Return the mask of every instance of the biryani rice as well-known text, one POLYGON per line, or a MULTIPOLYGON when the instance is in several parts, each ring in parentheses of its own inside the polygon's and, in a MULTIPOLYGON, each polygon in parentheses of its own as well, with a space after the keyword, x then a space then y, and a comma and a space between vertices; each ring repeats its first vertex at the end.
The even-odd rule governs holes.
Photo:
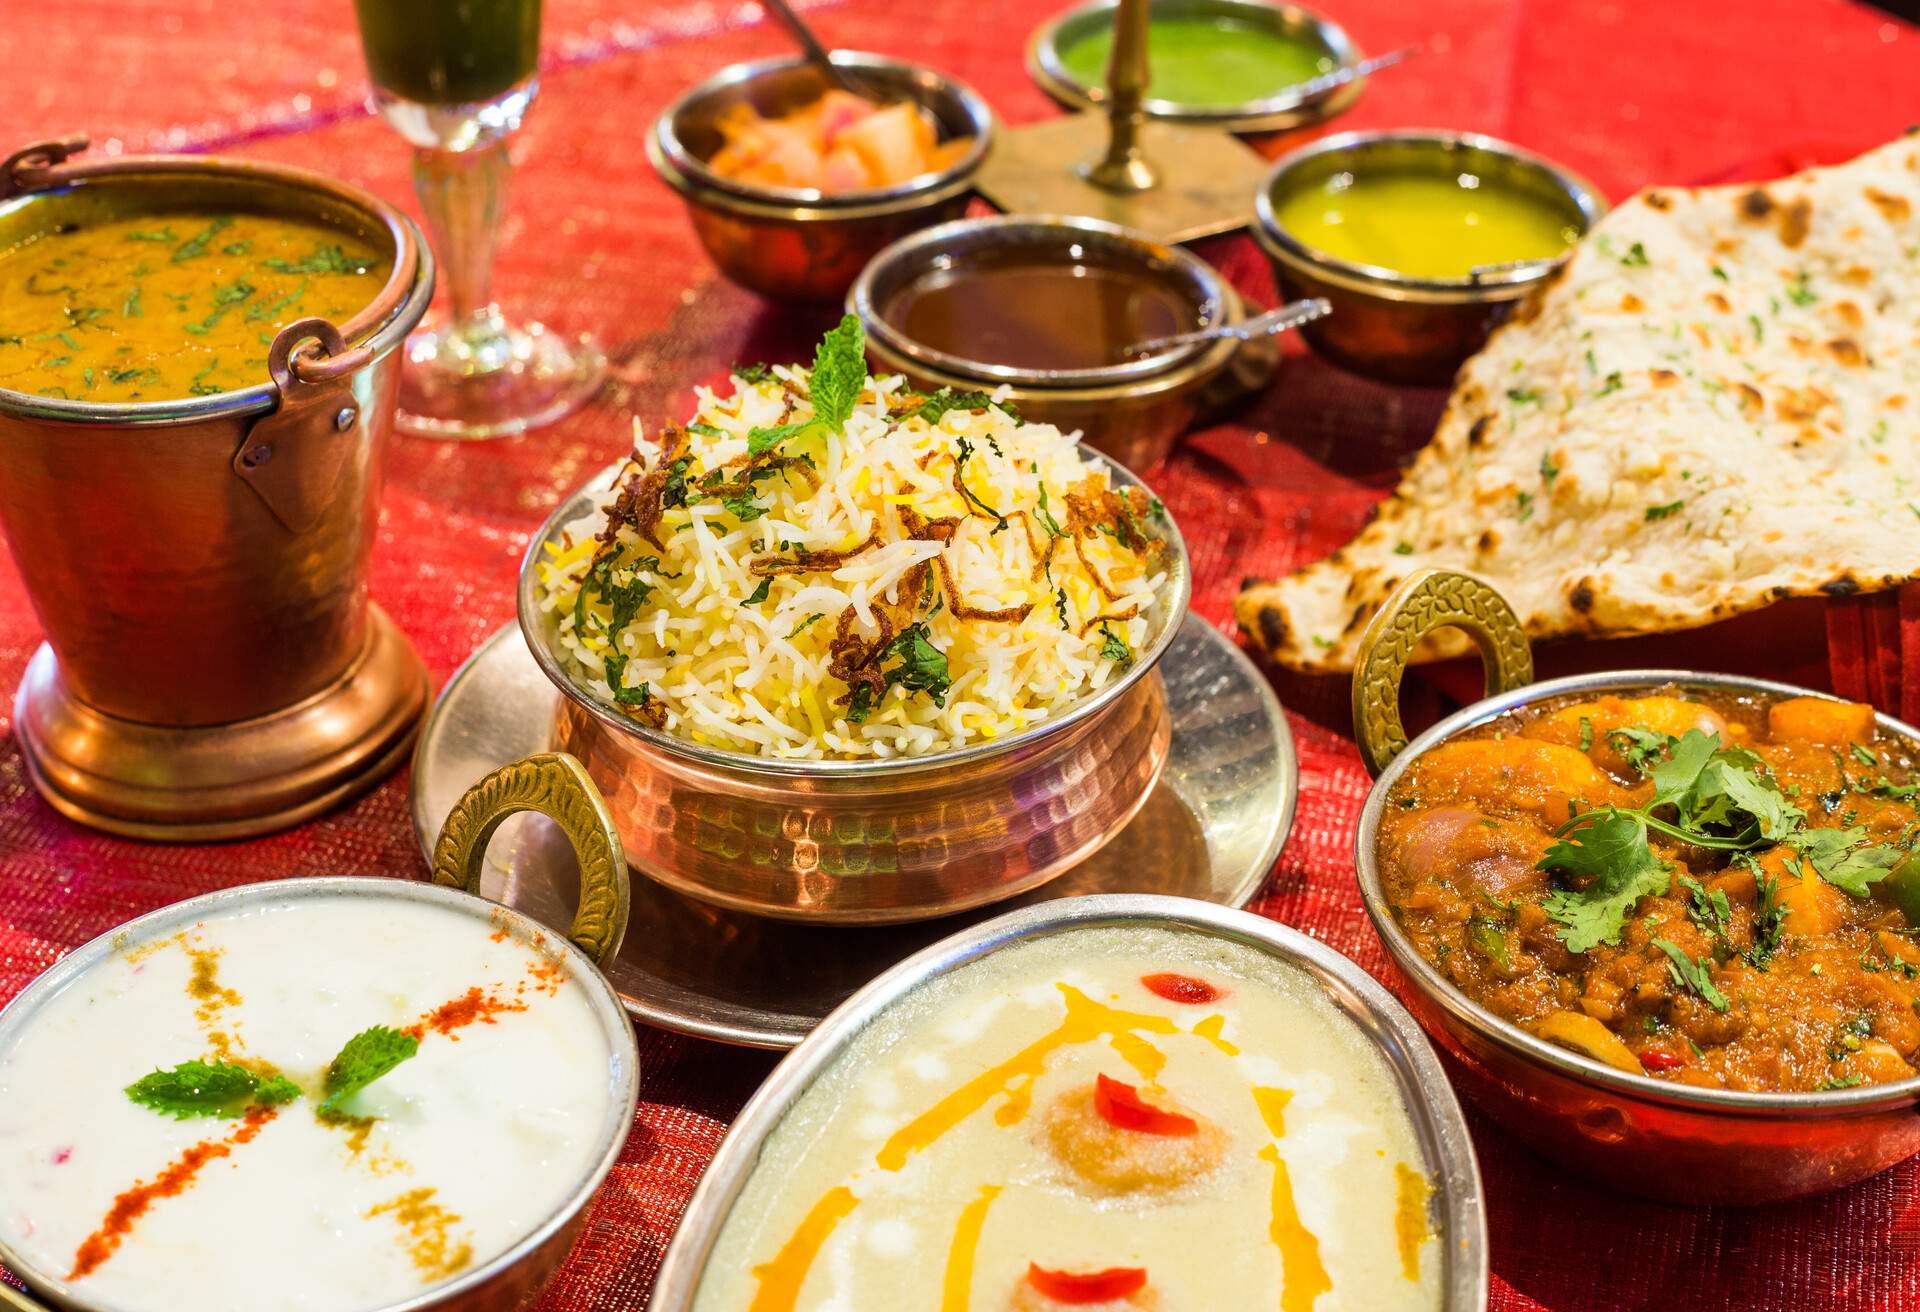
POLYGON ((614 675, 637 718, 695 743, 780 759, 886 758, 922 755, 1004 737, 1045 720, 1118 678, 1154 635, 1168 568, 1153 521, 1159 503, 1124 526, 1070 525, 1069 494, 1104 491, 1106 472, 1054 426, 1019 422, 999 407, 900 418, 918 399, 898 377, 869 378, 841 432, 817 430, 785 443, 783 468, 753 477, 751 510, 698 493, 699 482, 738 478, 749 455, 749 432, 810 418, 807 370, 780 367, 758 383, 736 378, 730 395, 699 388, 695 420, 662 436, 684 458, 688 504, 663 509, 650 543, 628 522, 601 544, 620 490, 662 463, 663 447, 636 429, 635 455, 592 512, 568 524, 537 568, 538 596, 577 679, 601 698, 615 700, 614 675), (830 671, 843 612, 853 636, 872 639, 903 602, 945 664, 943 696, 892 681, 861 719, 854 691, 830 671), (603 587, 580 604, 581 589, 597 559, 619 550, 644 598, 627 624, 606 636, 612 609, 603 587), (769 562, 801 562, 808 554, 832 566, 769 573, 769 562), (925 522, 958 520, 947 541, 927 539, 925 522), (980 610, 1019 618, 978 618, 980 610))

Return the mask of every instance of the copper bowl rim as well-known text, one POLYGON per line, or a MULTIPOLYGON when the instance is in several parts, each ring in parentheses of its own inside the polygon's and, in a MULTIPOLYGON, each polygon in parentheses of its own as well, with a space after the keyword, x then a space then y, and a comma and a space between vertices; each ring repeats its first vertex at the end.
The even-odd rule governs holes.
MULTIPOLYGON (((517 590, 517 615, 522 634, 539 667, 562 695, 642 750, 751 781, 770 782, 798 779, 846 781, 964 771, 1015 752, 1033 749, 1065 730, 1111 708, 1151 670, 1171 644, 1185 616, 1191 591, 1190 559, 1184 539, 1170 513, 1163 522, 1170 555, 1153 642, 1121 675, 1056 715, 1005 737, 922 755, 885 758, 786 760, 693 743, 639 722, 582 687, 569 672, 562 656, 551 648, 539 603, 537 569, 548 543, 555 541, 565 525, 590 513, 628 461, 622 460, 605 468, 563 500, 531 538, 522 559, 517 590)), ((1138 477, 1101 452, 1082 446, 1079 453, 1098 462, 1116 486, 1145 486, 1138 477)))
MULTIPOLYGON (((600 1131, 603 1146, 576 1187, 528 1231, 489 1260, 407 1298, 380 1304, 367 1312, 428 1312, 483 1286, 530 1257, 565 1228, 592 1202, 621 1154, 632 1125, 630 1110, 639 1092, 639 1055, 631 1023, 617 992, 581 950, 566 938, 511 906, 420 880, 334 875, 256 882, 205 893, 163 906, 108 929, 67 954, 35 978, 0 1011, 0 1034, 11 1018, 15 1024, 113 951, 124 938, 234 907, 308 900, 378 899, 387 898, 443 906, 467 915, 504 913, 560 950, 587 992, 611 1052, 625 1057, 623 1078, 607 1097, 608 1116, 600 1131)), ((45 1274, 0 1238, 0 1261, 15 1272, 32 1272, 36 1282, 28 1286, 60 1308, 105 1312, 113 1306, 76 1295, 64 1282, 45 1283, 45 1274)))
MULTIPOLYGON (((1616 1096, 1697 1113, 1754 1119, 1839 1117, 1883 1112, 1920 1102, 1920 1075, 1898 1082, 1822 1092, 1761 1092, 1708 1088, 1667 1082, 1617 1069, 1532 1034, 1473 1001, 1420 954, 1398 922, 1383 890, 1377 856, 1378 832, 1390 790, 1414 760, 1443 741, 1516 708, 1568 694, 1596 694, 1648 690, 1665 686, 1736 693, 1817 697, 1837 702, 1845 699, 1788 683, 1694 670, 1638 669, 1581 674, 1549 680, 1480 700, 1452 714, 1413 740, 1374 780, 1356 828, 1354 856, 1359 889, 1373 925, 1400 970, 1426 1000, 1479 1037, 1540 1071, 1616 1096)), ((1876 726, 1920 746, 1920 729, 1876 711, 1876 726)))
MULTIPOLYGON (((425 314, 435 281, 431 252, 413 222, 394 207, 364 189, 317 172, 293 166, 237 157, 156 154, 99 158, 60 165, 46 183, 0 201, 0 217, 67 189, 133 176, 226 176, 277 186, 287 192, 319 192, 362 212, 387 234, 394 248, 393 268, 379 293, 365 307, 338 326, 348 345, 364 345, 378 358, 397 346, 425 314)), ((177 424, 266 413, 278 405, 278 387, 268 378, 254 385, 208 396, 141 402, 97 403, 35 396, 0 387, 0 413, 88 425, 138 425, 177 424)))
MULTIPOLYGON (((1187 125, 1222 128, 1238 133, 1254 133, 1319 123, 1346 111, 1360 97, 1369 79, 1363 76, 1315 95, 1272 95, 1231 105, 1199 105, 1147 95, 1141 106, 1149 119, 1187 125)), ((1078 110, 1102 109, 1106 102, 1105 87, 1089 87, 1066 69, 1061 57, 1062 39, 1069 27, 1085 24, 1092 30, 1096 17, 1114 12, 1120 0, 1090 0, 1044 21, 1029 37, 1024 60, 1031 79, 1054 100, 1078 110)), ((1170 11, 1208 12, 1245 17, 1252 23, 1290 34, 1305 32, 1328 48, 1335 62, 1331 74, 1361 62, 1362 54, 1346 29, 1322 13, 1301 5, 1253 0, 1191 0, 1167 6, 1170 11)))
POLYGON ((1233 303, 1226 279, 1208 263, 1181 247, 1158 241, 1146 232, 1091 217, 1041 214, 1000 215, 956 219, 903 236, 877 252, 862 270, 847 294, 846 307, 860 318, 870 342, 922 366, 994 386, 1001 384, 1046 390, 1081 389, 1098 394, 1156 381, 1213 354, 1223 366, 1232 349, 1220 352, 1220 343, 1176 347, 1115 365, 1079 369, 1039 370, 968 359, 918 342, 888 320, 876 302, 876 286, 890 265, 923 266, 946 255, 942 248, 979 240, 990 246, 1015 239, 1034 246, 1053 245, 1081 234, 1112 249, 1132 251, 1144 262, 1157 260, 1171 266, 1199 294, 1200 330, 1209 330, 1233 319, 1233 303))
POLYGON ((1557 188, 1581 218, 1583 239, 1608 211, 1601 194, 1572 170, 1504 140, 1487 135, 1436 129, 1355 130, 1331 135, 1282 156, 1269 171, 1254 198, 1256 217, 1251 233, 1268 257, 1297 273, 1351 291, 1389 301, 1441 304, 1485 304, 1515 300, 1555 275, 1572 253, 1572 245, 1559 256, 1534 262, 1535 267, 1457 278, 1434 278, 1409 275, 1390 268, 1345 260, 1306 245, 1280 225, 1274 210, 1274 193, 1298 170, 1329 155, 1395 146, 1428 149, 1437 153, 1480 152, 1505 159, 1509 165, 1536 174, 1557 188))
POLYGON ((770 75, 806 67, 804 55, 790 55, 733 64, 685 91, 660 114, 646 140, 647 156, 665 181, 689 201, 753 216, 799 221, 848 220, 907 213, 966 193, 992 145, 996 120, 986 101, 969 85, 925 65, 861 51, 837 50, 830 52, 835 65, 952 98, 964 112, 975 140, 967 152, 949 166, 888 187, 836 193, 817 188, 771 187, 740 182, 717 174, 683 140, 680 129, 683 116, 700 100, 719 92, 750 86, 770 75))

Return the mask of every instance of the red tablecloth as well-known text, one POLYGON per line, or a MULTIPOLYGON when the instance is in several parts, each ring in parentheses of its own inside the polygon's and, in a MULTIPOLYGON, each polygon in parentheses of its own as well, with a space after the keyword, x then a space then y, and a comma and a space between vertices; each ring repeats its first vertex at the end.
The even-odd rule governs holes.
MULTIPOLYGON (((616 348, 619 381, 592 410, 535 437, 473 448, 402 441, 392 463, 372 588, 441 679, 511 613, 515 565, 527 535, 558 497, 625 447, 630 419, 682 415, 691 383, 714 380, 728 360, 797 357, 816 337, 821 322, 771 307, 717 279, 641 151, 647 124, 676 90, 727 62, 781 51, 783 42, 747 0, 549 0, 544 92, 525 137, 497 290, 508 303, 564 328, 593 328, 616 348)), ((1851 3, 1776 0, 1550 2, 1539 0, 1325 0, 1368 50, 1425 42, 1427 56, 1382 78, 1341 126, 1427 125, 1494 132, 1572 165, 1616 198, 1644 183, 1700 181, 1867 146, 1908 126, 1920 104, 1920 32, 1851 3)), ((411 208, 405 150, 363 107, 364 76, 346 0, 270 6, 240 0, 18 0, 0 9, 0 147, 85 128, 102 150, 220 149, 337 172, 411 208)), ((1495 1309, 1895 1309, 1920 1307, 1920 1170, 1911 1164, 1818 1202, 1760 1209, 1686 1209, 1645 1204, 1572 1180, 1479 1120, 1474 1124, 1491 1210, 1495 1309)), ((1198 433, 1151 477, 1195 549, 1195 610, 1225 628, 1237 580, 1316 559, 1351 534, 1436 417, 1440 397, 1374 388, 1292 353, 1272 389, 1225 423, 1198 433)), ((260 878, 343 872, 414 876, 424 871, 407 821, 405 773, 347 808, 279 838, 213 847, 151 847, 99 837, 66 823, 35 797, 11 736, 0 744, 0 1002, 77 943, 130 916, 192 894, 260 878)), ((643 1087, 632 1139, 545 1308, 637 1309, 694 1180, 772 1058, 648 1031, 642 1034, 643 1087)), ((1294 833, 1256 907, 1328 941, 1377 972, 1387 968, 1354 891, 1348 847, 1366 779, 1341 723, 1342 689, 1282 681, 1301 755, 1303 794, 1294 833)), ((1052 6, 1025 0, 823 0, 808 7, 834 43, 918 56, 970 81, 1014 124, 1052 112, 1019 69, 1025 33, 1052 6)), ((13 687, 39 634, 16 574, 0 564, 0 687, 13 687)), ((1244 238, 1204 247, 1257 302, 1271 303, 1272 282, 1244 238)))

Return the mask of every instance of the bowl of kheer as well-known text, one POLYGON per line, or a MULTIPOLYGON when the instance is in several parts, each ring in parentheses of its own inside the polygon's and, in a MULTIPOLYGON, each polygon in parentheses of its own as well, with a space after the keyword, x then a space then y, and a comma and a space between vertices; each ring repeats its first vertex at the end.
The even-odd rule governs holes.
POLYGON ((1485 1307, 1488 1273, 1478 1171, 1458 1106, 1419 1028, 1380 985, 1328 947, 1259 917, 1175 897, 1089 896, 1016 912, 949 938, 888 972, 843 1005, 783 1062, 740 1116, 696 1192, 661 1268, 652 1306, 665 1312, 804 1312, 841 1307, 1028 1312, 1087 1305, 1116 1309, 1331 1306, 1464 1312, 1485 1307))
MULTIPOLYGON (((276 1308, 337 1312, 513 1307, 532 1297, 572 1246, 590 1201, 620 1152, 631 1122, 639 1077, 632 1027, 588 951, 514 911, 454 888, 406 880, 331 876, 241 885, 159 909, 75 949, 0 1013, 0 1261, 49 1306, 88 1312, 276 1308)), ((599 804, 574 784, 575 768, 536 758, 483 781, 451 820, 440 866, 464 870, 471 838, 545 788, 570 833, 584 832, 585 895, 574 935, 597 953, 617 944, 624 874, 604 858, 618 855, 571 822, 599 804)), ((43 1306, 8 1289, 2 1303, 43 1306)))

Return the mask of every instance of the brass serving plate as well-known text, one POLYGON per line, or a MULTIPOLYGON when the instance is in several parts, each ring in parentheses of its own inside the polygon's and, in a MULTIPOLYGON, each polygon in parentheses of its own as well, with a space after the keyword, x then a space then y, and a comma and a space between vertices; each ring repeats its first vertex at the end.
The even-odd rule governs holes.
POLYGON ((393 253, 393 274, 367 307, 342 324, 302 319, 280 330, 256 385, 216 395, 108 405, 0 390, 0 518, 47 639, 31 660, 15 701, 15 724, 31 779, 53 807, 88 825, 139 838, 202 841, 261 833, 300 821, 365 788, 403 759, 430 691, 424 667, 404 636, 367 597, 367 580, 404 337, 425 312, 434 285, 431 258, 413 223, 369 193, 303 170, 249 160, 193 156, 75 158, 85 138, 32 146, 0 164, 0 248, 51 223, 198 203, 281 211, 355 230, 393 253))
MULTIPOLYGON (((570 846, 584 875, 573 908, 556 916, 552 945, 568 958, 570 976, 587 990, 614 1060, 601 1073, 611 1084, 598 1151, 587 1171, 557 1207, 502 1253, 438 1285, 368 1312, 483 1312, 531 1304, 572 1249, 584 1226, 588 1206, 617 1161, 630 1131, 640 1075, 637 1043, 619 998, 599 969, 618 951, 627 918, 628 878, 611 820, 577 761, 562 756, 537 755, 508 763, 480 778, 452 803, 432 850, 433 883, 341 875, 244 884, 179 902, 124 923, 66 954, 0 1011, 0 1042, 37 1007, 131 939, 150 938, 214 912, 308 900, 428 903, 492 922, 499 908, 475 895, 486 845, 505 818, 526 810, 549 816, 558 841, 570 846)), ((31 1265, 0 1239, 0 1262, 30 1287, 24 1294, 0 1280, 0 1305, 21 1312, 113 1312, 113 1306, 90 1297, 86 1289, 31 1265)), ((509 907, 513 927, 528 936, 545 928, 509 907)), ((192 1290, 174 1290, 177 1303, 192 1303, 192 1290)))
POLYGON ((816 1080, 831 1069, 869 1024, 915 995, 923 986, 1004 948, 1077 929, 1114 926, 1155 928, 1235 942, 1315 978, 1330 1002, 1361 1031, 1387 1064, 1412 1123, 1433 1188, 1428 1219, 1442 1242, 1441 1312, 1482 1312, 1490 1291, 1486 1226, 1478 1167, 1466 1124, 1433 1052, 1399 1002, 1355 964, 1302 932, 1247 913, 1164 896, 1100 896, 1054 902, 1013 912, 943 939, 882 974, 835 1010, 811 1037, 782 1061, 735 1121, 692 1197, 661 1265, 650 1306, 657 1312, 684 1312, 693 1305, 712 1249, 768 1138, 816 1080))
POLYGON ((1347 370, 1389 382, 1436 386, 1448 384, 1459 365, 1481 347, 1523 297, 1546 282, 1565 259, 1532 261, 1523 266, 1466 278, 1422 278, 1381 267, 1347 262, 1303 244, 1279 224, 1275 215, 1275 195, 1290 188, 1316 185, 1336 173, 1367 167, 1430 170, 1438 175, 1468 169, 1503 178, 1562 207, 1583 236, 1606 213, 1606 202, 1592 186, 1566 168, 1503 141, 1478 134, 1416 130, 1347 132, 1324 138, 1279 159, 1256 194, 1253 235, 1270 261, 1285 298, 1324 297, 1332 303, 1334 313, 1301 329, 1313 349, 1347 370))
MULTIPOLYGON (((1434 1041, 1456 1060, 1460 1090, 1517 1135, 1566 1166, 1630 1193, 1688 1203, 1756 1204, 1804 1197, 1847 1186, 1920 1152, 1920 1079, 1829 1092, 1759 1093, 1682 1085, 1622 1071, 1538 1037, 1474 1003, 1420 955, 1400 926, 1384 893, 1375 849, 1389 790, 1418 756, 1461 731, 1527 704, 1571 694, 1631 693, 1671 685, 1741 694, 1828 696, 1789 684, 1688 670, 1623 670, 1533 682, 1527 643, 1516 616, 1495 591, 1476 577, 1427 569, 1411 576, 1389 597, 1367 632, 1354 682, 1355 726, 1370 767, 1377 774, 1355 833, 1355 862, 1366 910, 1389 952, 1413 987, 1408 1003, 1434 1041), (1401 676, 1411 651, 1428 631, 1452 626, 1469 632, 1487 659, 1488 696, 1445 719, 1409 743, 1396 710, 1401 676)), ((1879 714, 1879 729, 1920 743, 1920 730, 1879 714)))
MULTIPOLYGON (((1162 662, 1172 733, 1165 769, 1137 815, 1102 851, 1024 898, 1035 903, 1099 892, 1173 893, 1237 908, 1250 900, 1268 875, 1291 826, 1298 790, 1297 767, 1286 718, 1265 679, 1233 642, 1191 616, 1182 626, 1162 662)), ((724 1042, 766 1048, 790 1048, 859 986, 904 957, 988 912, 900 926, 842 928, 797 924, 719 909, 641 879, 633 889, 635 930, 605 968, 631 1014, 651 1024, 724 1042)), ((447 811, 470 783, 501 763, 548 748, 559 695, 511 625, 492 636, 450 680, 424 725, 413 768, 412 815, 423 850, 429 849, 447 811)), ((552 925, 564 924, 571 908, 576 864, 562 836, 544 820, 511 820, 490 851, 481 891, 552 925)))
MULTIPOLYGON (((1127 669, 1046 720, 1003 737, 922 756, 847 760, 785 760, 703 745, 642 723, 578 680, 576 665, 557 648, 557 618, 539 605, 537 569, 572 523, 593 521, 624 464, 609 466, 561 504, 530 541, 520 572, 518 615, 533 656, 562 694, 551 746, 580 757, 607 798, 635 869, 677 891, 727 909, 815 924, 882 924, 932 918, 1020 895, 1098 851, 1143 806, 1168 755, 1169 722, 1158 664, 1184 618, 1191 584, 1184 541, 1170 519, 1164 523, 1166 580, 1150 633, 1127 669)), ((1140 486, 1131 474, 1097 456, 1115 487, 1140 486)))

